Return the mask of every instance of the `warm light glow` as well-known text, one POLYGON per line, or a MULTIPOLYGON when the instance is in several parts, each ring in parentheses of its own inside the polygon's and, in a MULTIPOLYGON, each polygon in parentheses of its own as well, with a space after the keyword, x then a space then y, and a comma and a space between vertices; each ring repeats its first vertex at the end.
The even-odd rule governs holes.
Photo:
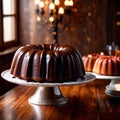
POLYGON ((64 9, 61 7, 60 7, 58 12, 60 13, 58 14, 64 14, 64 9))
POLYGON ((51 10, 55 9, 55 7, 54 3, 50 3, 49 6, 50 11, 51 10))
POLYGON ((116 24, 118 26, 120 26, 120 21, 117 21, 116 24))
POLYGON ((44 2, 42 1, 39 2, 39 7, 42 8, 44 8, 44 2))
POLYGON ((58 0, 56 0, 54 1, 55 5, 59 5, 60 3, 60 1, 58 0))
POLYGON ((87 55, 89 56, 87 57, 92 58, 92 55, 90 54, 87 55))
POLYGON ((74 2, 73 4, 73 0, 65 0, 64 5, 67 6, 73 6, 74 2))
POLYGON ((69 6, 73 6, 73 0, 70 0, 69 2, 69 6))
POLYGON ((49 20, 51 22, 55 21, 54 20, 54 17, 50 17, 49 20))
POLYGON ((120 15, 120 11, 116 11, 118 12, 115 14, 120 15))
POLYGON ((4 40, 4 42, 8 42, 14 40, 15 40, 15 18, 13 17, 4 17, 3 20, 3 29, 4 27, 3 31, 4 29, 3 33, 5 34, 3 34, 4 40))
MULTIPOLYGON (((47 27, 50 27, 50 32, 52 33, 54 40, 55 38, 55 43, 58 43, 57 37, 58 39, 58 33, 59 31, 63 31, 65 27, 69 23, 70 19, 69 21, 71 14, 72 16, 72 12, 76 12, 74 7, 74 9, 73 10, 74 0, 63 0, 61 3, 61 0, 34 0, 35 6, 36 18, 35 18, 37 23, 39 23, 39 24, 44 26, 45 25, 49 24, 51 25, 47 27)), ((88 42, 92 39, 91 38, 87 38, 88 42)))
POLYGON ((69 6, 69 0, 65 0, 64 4, 65 6, 69 6))
POLYGON ((38 22, 41 21, 41 17, 39 16, 37 16, 36 19, 38 22))
POLYGON ((88 12, 88 16, 91 16, 93 14, 90 12, 88 12))
POLYGON ((100 55, 104 55, 104 52, 100 52, 100 55))
POLYGON ((40 0, 35 0, 35 5, 39 5, 40 0))

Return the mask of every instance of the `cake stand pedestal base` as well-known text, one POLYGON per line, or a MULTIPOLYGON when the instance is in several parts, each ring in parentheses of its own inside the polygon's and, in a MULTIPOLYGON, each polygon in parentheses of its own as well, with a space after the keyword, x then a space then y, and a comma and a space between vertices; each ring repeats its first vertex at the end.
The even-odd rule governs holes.
POLYGON ((102 75, 94 73, 90 72, 95 75, 97 79, 110 80, 112 81, 108 84, 110 85, 113 85, 119 83, 120 83, 120 76, 114 76, 102 75))
POLYGON ((113 85, 119 83, 120 83, 120 78, 118 79, 111 79, 111 81, 109 85, 113 85))
POLYGON ((38 87, 35 93, 28 99, 29 103, 30 103, 38 105, 63 105, 67 103, 67 98, 63 97, 59 88, 60 87, 40 87, 42 86, 38 87))
POLYGON ((97 79, 110 80, 111 80, 109 84, 106 86, 105 93, 110 96, 115 97, 116 97, 120 98, 120 93, 119 86, 118 86, 120 83, 120 76, 111 76, 105 75, 101 75, 94 73, 93 73, 96 77, 97 79), (117 84, 118 88, 115 87, 117 84))
POLYGON ((31 86, 35 86, 38 87, 34 94, 28 99, 29 103, 39 105, 63 105, 67 103, 68 99, 64 97, 63 96, 59 88, 59 86, 66 86, 77 85, 84 84, 88 83, 96 79, 95 75, 94 75, 90 73, 86 73, 85 78, 83 79, 77 78, 79 79, 74 80, 73 82, 71 81, 59 83, 49 83, 51 82, 47 83, 31 82, 26 81, 26 80, 15 77, 11 74, 10 75, 10 71, 9 69, 4 71, 1 74, 2 78, 3 78, 9 82, 15 83, 21 85, 31 86))

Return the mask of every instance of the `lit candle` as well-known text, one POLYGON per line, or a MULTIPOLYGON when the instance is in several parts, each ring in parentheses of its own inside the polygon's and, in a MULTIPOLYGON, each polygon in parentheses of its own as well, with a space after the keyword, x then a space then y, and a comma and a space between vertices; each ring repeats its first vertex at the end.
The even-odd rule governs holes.
POLYGON ((63 13, 64 15, 64 9, 61 7, 60 6, 58 13, 62 15, 63 13))
POLYGON ((59 0, 55 0, 54 3, 57 7, 60 3, 60 1, 59 0))
POLYGON ((39 7, 42 8, 44 8, 44 2, 42 1, 39 2, 39 7))
POLYGON ((35 0, 35 5, 39 5, 39 0, 35 0))
POLYGON ((56 9, 55 8, 55 7, 54 3, 50 3, 49 5, 49 9, 52 10, 56 9))

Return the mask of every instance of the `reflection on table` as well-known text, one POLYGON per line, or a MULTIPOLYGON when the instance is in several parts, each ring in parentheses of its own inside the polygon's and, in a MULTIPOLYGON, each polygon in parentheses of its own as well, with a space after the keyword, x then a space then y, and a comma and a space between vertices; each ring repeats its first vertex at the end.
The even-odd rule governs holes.
POLYGON ((28 98, 35 92, 36 88, 36 87, 23 86, 19 85, 13 89, 2 96, 0 98, 0 120, 17 120, 15 119, 22 120, 49 120, 77 120, 84 120, 82 119, 89 120, 118 120, 120 116, 120 99, 111 97, 105 94, 105 89, 106 85, 108 85, 110 81, 108 80, 101 80, 99 79, 86 84, 71 86, 64 86, 60 87, 62 94, 68 98, 68 103, 63 106, 41 106, 30 104, 28 102, 28 98))

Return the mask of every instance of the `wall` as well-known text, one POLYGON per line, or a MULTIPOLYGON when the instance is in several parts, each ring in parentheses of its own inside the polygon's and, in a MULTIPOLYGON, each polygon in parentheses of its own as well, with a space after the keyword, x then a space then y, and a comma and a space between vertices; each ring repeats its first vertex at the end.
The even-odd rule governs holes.
MULTIPOLYGON (((16 50, 16 48, 14 49, 13 47, 13 51, 11 48, 11 52, 8 52, 6 49, 6 51, 2 53, 1 51, 0 53, 0 73, 1 73, 6 70, 10 69, 11 64, 13 56, 16 50)), ((16 86, 16 84, 9 82, 5 80, 0 76, 0 97, 2 95, 9 90, 16 86)))
MULTIPOLYGON (((64 43, 69 44, 73 46, 78 49, 81 53, 83 56, 83 54, 94 53, 98 52, 105 51, 105 47, 107 43, 106 32, 106 12, 107 0, 74 0, 75 5, 77 9, 77 13, 76 11, 72 16, 70 24, 70 26, 65 29, 64 32, 60 33, 59 36, 59 43, 64 43)), ((35 20, 34 5, 34 0, 19 0, 20 8, 20 13, 19 20, 20 18, 19 31, 19 38, 21 42, 23 45, 33 43, 39 44, 44 43, 53 43, 53 39, 52 39, 51 35, 46 26, 44 26, 44 27, 37 24, 35 20)))

